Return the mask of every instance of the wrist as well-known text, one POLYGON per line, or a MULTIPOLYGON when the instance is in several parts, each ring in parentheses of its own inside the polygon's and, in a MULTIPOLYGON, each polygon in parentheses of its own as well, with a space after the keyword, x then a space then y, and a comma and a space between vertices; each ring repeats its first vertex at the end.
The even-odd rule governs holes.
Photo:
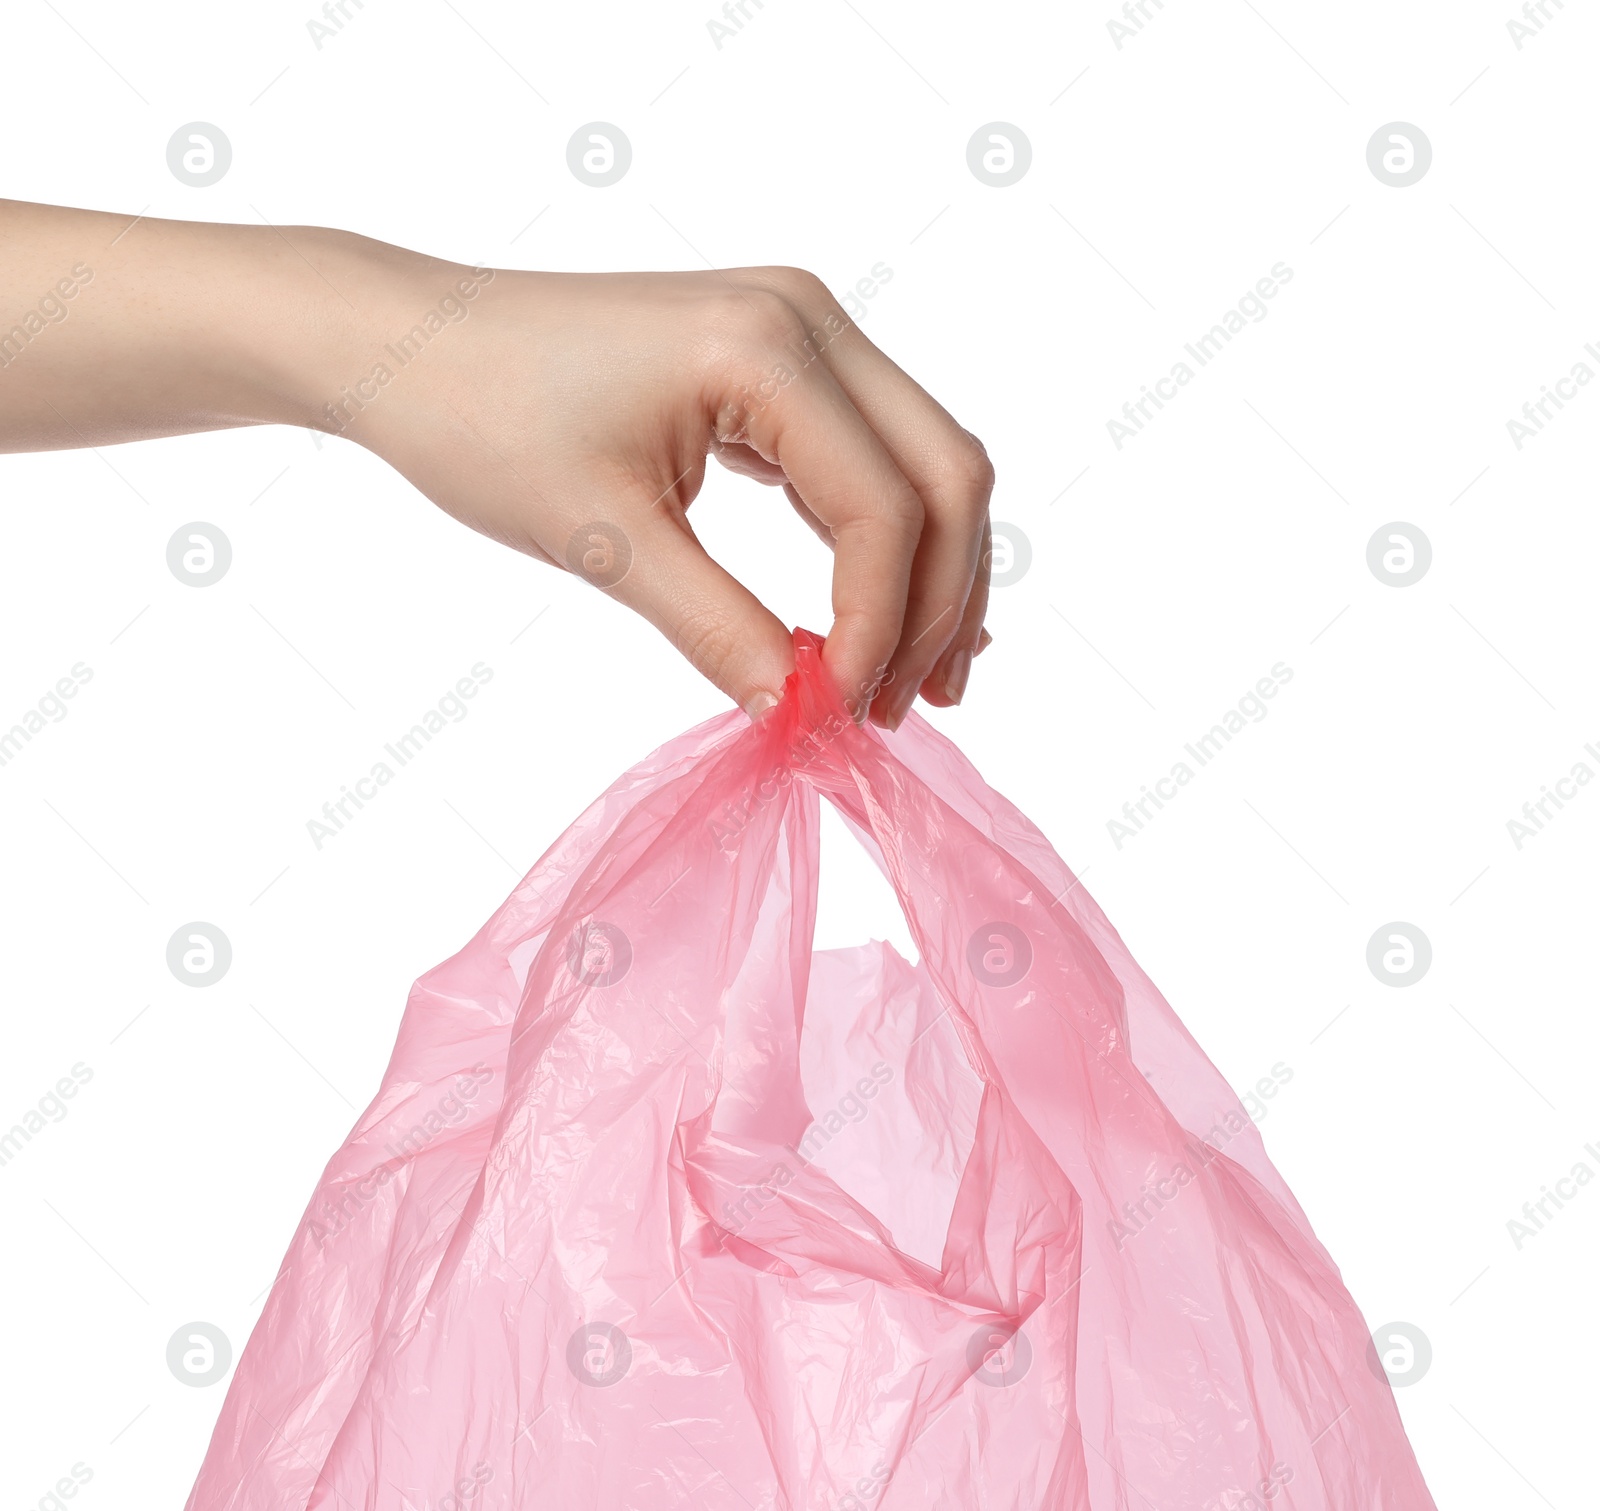
POLYGON ((292 290, 282 303, 295 314, 267 345, 271 422, 307 426, 370 445, 386 414, 397 420, 405 405, 389 397, 392 386, 410 389, 409 371, 443 331, 467 318, 470 304, 496 276, 494 270, 444 261, 346 232, 314 228, 293 228, 288 234, 300 268, 284 267, 292 290))
POLYGON ((323 430, 338 429, 325 416, 330 404, 368 361, 369 352, 382 342, 390 305, 402 299, 395 285, 405 282, 394 259, 376 255, 380 245, 352 233, 321 227, 244 228, 252 241, 243 266, 260 297, 250 301, 255 317, 231 328, 234 358, 257 392, 258 423, 276 423, 323 430))

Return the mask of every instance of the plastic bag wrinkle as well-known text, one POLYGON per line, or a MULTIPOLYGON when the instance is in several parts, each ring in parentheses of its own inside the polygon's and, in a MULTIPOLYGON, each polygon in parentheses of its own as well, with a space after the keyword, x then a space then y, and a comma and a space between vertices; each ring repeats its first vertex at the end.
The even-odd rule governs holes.
POLYGON ((1367 1327, 1237 1099, 1045 837, 914 714, 891 736, 850 722, 822 668, 817 637, 796 634, 796 672, 781 702, 755 723, 730 712, 670 742, 591 803, 460 952, 416 982, 379 1092, 323 1174, 236 1372, 187 1511, 710 1511, 925 1511, 956 1504, 994 1511, 1210 1511, 1268 1499, 1277 1511, 1433 1511, 1385 1381, 1367 1365, 1367 1327), (814 952, 821 801, 834 806, 894 889, 919 957, 913 964, 884 942, 814 952))

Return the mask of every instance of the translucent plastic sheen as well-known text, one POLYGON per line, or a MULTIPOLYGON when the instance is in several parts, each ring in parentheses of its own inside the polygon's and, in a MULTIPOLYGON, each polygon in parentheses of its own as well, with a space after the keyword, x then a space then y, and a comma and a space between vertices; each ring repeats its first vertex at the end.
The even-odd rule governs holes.
POLYGON ((820 663, 820 642, 802 631, 786 696, 755 723, 734 711, 677 738, 618 781, 560 838, 465 949, 416 983, 381 1090, 325 1171, 231 1386, 187 1511, 942 1511, 1432 1511, 1359 1312, 1233 1093, 1043 836, 916 715, 891 736, 850 722, 820 663), (814 953, 820 798, 833 804, 893 885, 921 958, 914 966, 884 942, 814 953))

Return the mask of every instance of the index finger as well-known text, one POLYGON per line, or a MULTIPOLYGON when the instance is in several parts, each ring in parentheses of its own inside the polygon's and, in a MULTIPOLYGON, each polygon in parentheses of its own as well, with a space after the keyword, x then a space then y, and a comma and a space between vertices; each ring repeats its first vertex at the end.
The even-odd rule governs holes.
POLYGON ((859 721, 895 657, 904 624, 912 567, 924 522, 924 509, 916 490, 824 363, 813 361, 767 402, 754 404, 744 412, 742 435, 765 459, 780 466, 808 508, 831 532, 836 542, 832 586, 833 623, 824 646, 824 663, 859 721))

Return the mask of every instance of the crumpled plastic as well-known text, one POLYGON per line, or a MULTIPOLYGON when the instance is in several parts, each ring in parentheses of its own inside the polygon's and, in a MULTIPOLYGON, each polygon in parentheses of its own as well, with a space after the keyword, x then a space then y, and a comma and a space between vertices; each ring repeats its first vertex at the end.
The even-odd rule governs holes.
POLYGON ((821 664, 819 639, 796 632, 796 668, 778 705, 753 722, 734 710, 675 739, 619 780, 556 842, 465 949, 416 982, 381 1089, 323 1175, 236 1372, 187 1511, 932 1511, 941 1507, 1009 1511, 1433 1511, 1363 1320, 1237 1098, 1042 835, 917 715, 891 735, 852 723, 821 664), (821 798, 831 802, 895 890, 921 959, 913 965, 885 942, 814 953, 821 798))

